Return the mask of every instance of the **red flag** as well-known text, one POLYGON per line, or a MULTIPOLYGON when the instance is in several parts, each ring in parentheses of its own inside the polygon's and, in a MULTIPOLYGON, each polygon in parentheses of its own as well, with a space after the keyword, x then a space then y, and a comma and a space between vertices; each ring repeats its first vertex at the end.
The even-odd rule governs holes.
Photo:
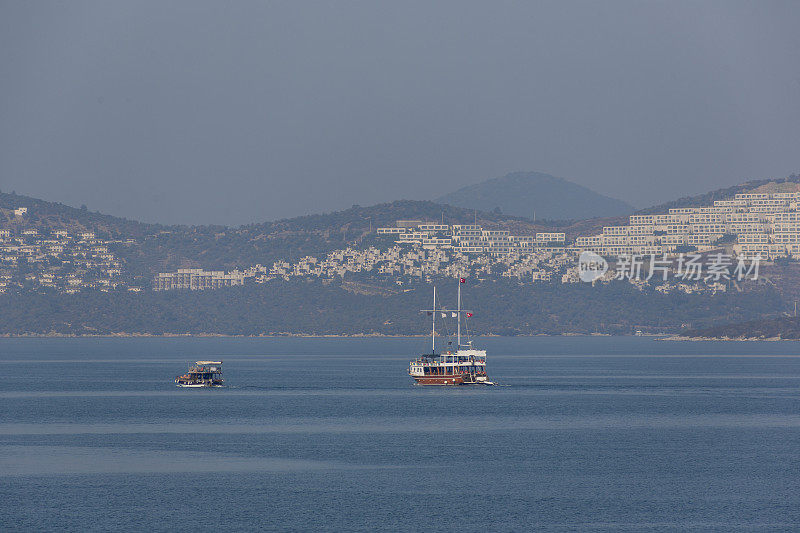
POLYGON ((466 317, 469 318, 473 316, 473 314, 468 312, 467 314, 466 312, 466 317))
POLYGON ((466 281, 466 279, 464 278, 460 278, 460 283, 465 283, 466 281))

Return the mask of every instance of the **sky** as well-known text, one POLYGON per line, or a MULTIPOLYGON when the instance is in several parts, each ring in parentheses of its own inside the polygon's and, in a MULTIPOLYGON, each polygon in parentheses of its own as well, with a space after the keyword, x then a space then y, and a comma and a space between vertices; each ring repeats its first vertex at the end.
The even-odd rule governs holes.
POLYGON ((401 199, 430 199, 464 186, 515 171, 539 171, 559 176, 642 207, 756 178, 784 177, 800 169, 800 2, 674 1, 434 2, 176 1, 0 1, 0 189, 149 222, 238 225, 401 199))

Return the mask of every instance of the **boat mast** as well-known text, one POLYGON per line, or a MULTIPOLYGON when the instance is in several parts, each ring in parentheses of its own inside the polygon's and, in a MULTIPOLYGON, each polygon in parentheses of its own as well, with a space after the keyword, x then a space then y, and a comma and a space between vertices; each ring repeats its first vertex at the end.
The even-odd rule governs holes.
POLYGON ((458 302, 457 307, 458 305, 457 318, 457 352, 460 348, 461 344, 460 338, 461 339, 460 329, 461 307, 461 278, 459 275, 458 292, 458 302))
POLYGON ((432 323, 432 355, 436 354, 435 353, 435 333, 436 311, 436 289, 434 285, 433 290, 433 295, 432 318, 433 316, 432 323))

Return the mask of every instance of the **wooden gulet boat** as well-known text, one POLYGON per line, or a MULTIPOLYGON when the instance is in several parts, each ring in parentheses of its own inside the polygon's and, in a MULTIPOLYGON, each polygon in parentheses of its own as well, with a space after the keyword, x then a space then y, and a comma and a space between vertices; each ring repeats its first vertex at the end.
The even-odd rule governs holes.
POLYGON ((467 318, 472 317, 472 311, 461 309, 461 287, 465 282, 465 278, 460 278, 458 289, 458 304, 456 310, 449 310, 442 308, 437 308, 436 297, 436 287, 433 288, 433 309, 421 310, 432 316, 432 345, 431 353, 424 354, 409 363, 409 375, 420 385, 465 385, 474 384, 493 385, 486 374, 486 350, 473 349, 471 340, 467 339, 466 343, 462 344, 461 327, 462 314, 467 318), (457 324, 456 346, 455 351, 451 350, 436 352, 436 325, 437 313, 443 318, 452 317, 456 318, 457 324))

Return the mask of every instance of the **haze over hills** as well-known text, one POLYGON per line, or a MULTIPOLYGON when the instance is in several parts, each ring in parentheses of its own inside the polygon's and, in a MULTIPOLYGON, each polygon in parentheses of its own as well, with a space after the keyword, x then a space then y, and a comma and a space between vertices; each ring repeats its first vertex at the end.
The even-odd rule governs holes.
MULTIPOLYGON (((417 219, 434 222, 444 219, 445 223, 469 223, 475 221, 487 226, 504 226, 522 233, 556 227, 570 235, 574 233, 588 234, 595 230, 602 230, 602 225, 624 224, 628 213, 633 213, 633 207, 620 201, 626 208, 613 214, 598 215, 576 214, 574 208, 557 211, 551 205, 548 210, 536 209, 537 223, 531 224, 532 210, 516 213, 497 205, 485 208, 465 207, 456 203, 443 204, 445 198, 456 194, 446 195, 433 201, 399 200, 368 206, 355 205, 345 210, 254 223, 241 226, 199 225, 188 226, 145 223, 116 216, 14 193, 0 192, 0 227, 35 227, 46 230, 51 229, 91 230, 105 234, 113 238, 139 238, 161 232, 182 233, 214 233, 240 231, 256 234, 291 233, 310 231, 343 232, 342 238, 349 239, 373 228, 390 225, 399 219, 417 219), (15 218, 10 212, 17 207, 27 207, 30 212, 22 219, 15 218), (500 207, 502 212, 492 212, 495 207, 500 207)), ((707 205, 718 199, 732 198, 736 193, 773 187, 800 187, 800 174, 783 178, 759 179, 689 197, 684 197, 636 211, 638 213, 666 213, 671 207, 707 205)), ((503 185, 503 194, 511 197, 510 183, 536 181, 531 175, 544 176, 553 183, 564 183, 568 186, 582 187, 545 174, 529 173, 514 173, 472 187, 495 183, 503 185)), ((590 194, 598 194, 584 188, 590 194)))
MULTIPOLYGON (((306 255, 319 255, 354 244, 372 242, 371 230, 383 226, 391 226, 399 219, 414 219, 433 222, 444 220, 448 224, 477 223, 488 229, 502 229, 518 235, 530 235, 538 232, 555 231, 564 232, 569 241, 580 235, 592 235, 602 232, 603 226, 627 224, 627 216, 592 218, 580 216, 573 222, 547 221, 543 218, 562 220, 570 218, 559 211, 547 217, 537 209, 537 222, 531 222, 532 213, 516 217, 504 210, 500 213, 440 204, 429 201, 402 200, 371 206, 356 206, 340 211, 251 224, 237 227, 215 226, 186 226, 147 224, 15 194, 0 193, 0 228, 9 228, 19 233, 32 227, 46 233, 60 228, 75 232, 90 230, 108 239, 135 239, 138 245, 121 247, 118 251, 131 273, 148 278, 155 272, 190 266, 227 270, 257 263, 266 264, 280 260, 295 260, 306 255), (26 217, 14 217, 12 209, 25 206, 30 209, 26 217)), ((641 211, 646 212, 666 212, 669 207, 701 205, 773 182, 783 186, 800 183, 800 176, 791 176, 783 179, 758 180, 692 197, 684 198, 641 211)), ((530 182, 530 174, 517 174, 491 181, 503 183, 518 180, 530 182)))
MULTIPOLYGON (((154 225, 141 223, 14 194, 0 194, 0 229, 7 230, 0 282, 7 289, 0 297, 0 334, 50 333, 71 334, 132 332, 150 334, 177 333, 272 334, 284 333, 339 334, 381 333, 386 334, 420 333, 419 322, 386 309, 417 309, 428 296, 429 283, 444 281, 439 270, 410 274, 380 267, 304 274, 299 265, 321 262, 358 265, 366 255, 408 254, 391 259, 394 266, 415 255, 409 266, 422 269, 421 248, 394 244, 393 235, 378 235, 375 228, 395 225, 398 219, 457 224, 477 223, 485 229, 503 229, 516 236, 553 231, 566 234, 568 244, 578 235, 597 235, 606 226, 628 224, 625 216, 569 221, 532 222, 529 218, 420 201, 407 200, 235 227, 154 225), (255 265, 265 266, 269 279, 247 281, 245 286, 206 291, 152 291, 154 274, 188 267, 215 270, 249 269, 255 265), (53 276, 68 289, 71 279, 86 286, 71 294, 57 288, 53 276), (99 282, 119 282, 120 286, 104 293, 99 282), (78 244, 81 231, 95 232, 88 243, 78 244), (117 260, 117 275, 101 274, 117 260), (66 230, 71 236, 59 241, 58 230, 66 230), (18 207, 28 207, 27 213, 15 214, 18 207)), ((642 288, 624 282, 594 285, 562 282, 562 271, 555 269, 552 279, 535 281, 506 275, 511 267, 497 258, 479 256, 463 268, 485 270, 470 272, 470 291, 485 314, 473 324, 481 333, 520 334, 577 332, 629 333, 639 328, 649 332, 676 332, 685 327, 702 328, 728 322, 780 316, 800 294, 800 262, 778 262, 761 272, 766 283, 737 284, 722 292, 662 293, 652 287, 642 288)), ((664 213, 671 205, 701 205, 745 190, 798 187, 799 176, 784 179, 754 181, 651 208, 664 213)), ((456 257, 438 257, 436 265, 447 269, 456 257)))
POLYGON ((137 276, 151 276, 154 272, 192 266, 226 270, 257 263, 266 264, 280 260, 295 260, 305 255, 317 255, 369 239, 371 228, 394 225, 397 219, 411 219, 435 222, 444 219, 449 224, 478 222, 488 227, 510 229, 529 233, 536 229, 528 220, 508 215, 501 215, 442 205, 427 201, 404 200, 364 207, 355 205, 346 210, 264 222, 235 227, 204 225, 190 226, 146 224, 12 193, 0 193, 0 229, 9 229, 18 234, 25 230, 35 229, 44 234, 62 229, 75 233, 91 230, 104 239, 135 239, 136 246, 120 246, 117 252, 126 262, 127 268, 137 276), (12 210, 18 207, 28 207, 28 213, 22 217, 15 217, 12 210))
POLYGON ((625 223, 624 217, 582 220, 572 223, 539 221, 534 223, 529 218, 439 204, 430 201, 402 200, 369 206, 353 206, 346 210, 250 224, 236 227, 205 225, 192 226, 149 224, 11 193, 0 193, 0 229, 8 228, 17 233, 34 228, 45 234, 61 228, 74 233, 93 230, 99 237, 111 239, 133 239, 138 243, 133 246, 119 246, 116 251, 126 262, 128 270, 134 275, 149 278, 155 272, 191 267, 228 270, 258 263, 267 264, 281 260, 294 261, 306 255, 319 255, 355 244, 369 244, 375 240, 374 229, 383 226, 393 226, 400 218, 432 222, 443 221, 448 224, 478 224, 488 229, 508 230, 513 234, 529 235, 544 231, 563 231, 570 240, 578 235, 602 230, 602 226, 625 223), (30 211, 23 217, 15 217, 12 210, 18 207, 27 207, 30 211))
POLYGON ((514 172, 498 178, 490 179, 480 183, 459 189, 433 200, 439 203, 494 212, 498 207, 502 213, 530 218, 535 214, 538 219, 559 220, 574 220, 625 215, 633 213, 636 209, 626 202, 600 194, 588 188, 558 177, 538 172, 514 172))

